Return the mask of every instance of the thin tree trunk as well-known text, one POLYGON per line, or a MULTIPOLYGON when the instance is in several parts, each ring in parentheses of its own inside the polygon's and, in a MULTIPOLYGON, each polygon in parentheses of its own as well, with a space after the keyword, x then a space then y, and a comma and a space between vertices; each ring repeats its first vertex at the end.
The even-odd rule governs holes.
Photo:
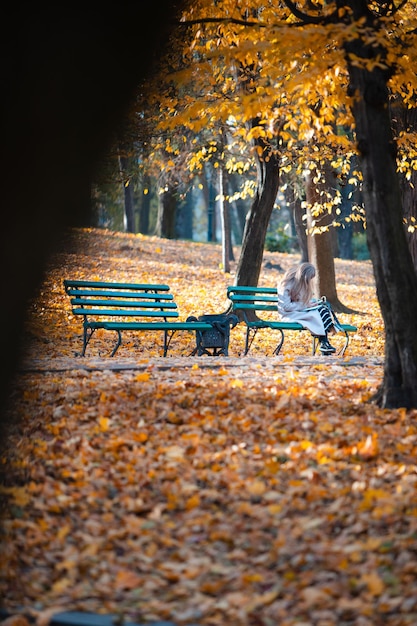
MULTIPOLYGON (((240 244, 243 239, 243 235, 247 211, 247 207, 245 201, 240 198, 236 198, 231 204, 234 209, 235 218, 232 223, 234 227, 233 232, 235 236, 236 243, 240 244)), ((237 178, 237 174, 227 174, 228 187, 228 192, 230 196, 234 195, 238 190, 238 186, 236 182, 237 178)))
POLYGON ((228 207, 224 199, 224 183, 223 168, 221 164, 218 170, 218 198, 221 220, 222 244, 222 261, 223 271, 226 273, 230 273, 230 244, 231 240, 230 233, 230 223, 228 207))
POLYGON ((262 147, 263 158, 256 157, 257 167, 257 190, 250 210, 247 215, 240 257, 236 273, 235 284, 254 286, 258 284, 263 258, 265 238, 270 218, 278 192, 279 184, 279 165, 278 158, 274 151, 260 139, 256 143, 262 147))
POLYGON ((143 234, 149 234, 149 222, 150 210, 151 192, 150 194, 151 179, 149 175, 144 175, 143 187, 145 191, 145 189, 148 191, 142 193, 142 197, 140 205, 139 216, 139 232, 143 234))
POLYGON ((202 182, 203 184, 203 194, 206 202, 207 212, 207 242, 216 242, 216 231, 217 231, 215 203, 216 191, 215 185, 213 179, 213 173, 210 165, 206 163, 203 172, 202 182))
POLYGON ((160 237, 174 240, 176 235, 175 228, 177 200, 175 190, 170 187, 168 189, 163 191, 159 196, 158 216, 155 234, 160 237))
POLYGON ((128 173, 128 158, 119 154, 119 162, 120 174, 122 179, 124 198, 124 218, 125 232, 136 233, 135 224, 134 201, 133 186, 128 173))
POLYGON ((302 204, 300 196, 296 189, 296 185, 289 179, 285 191, 285 198, 292 215, 301 256, 300 262, 308 262, 308 248, 307 241, 306 222, 303 218, 305 214, 305 210, 302 208, 302 204))

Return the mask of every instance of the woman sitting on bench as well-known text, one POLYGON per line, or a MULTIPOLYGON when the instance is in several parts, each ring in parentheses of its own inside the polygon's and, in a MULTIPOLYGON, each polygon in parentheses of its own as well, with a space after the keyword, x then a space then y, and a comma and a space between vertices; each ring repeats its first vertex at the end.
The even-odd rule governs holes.
POLYGON ((328 332, 337 332, 341 329, 339 323, 329 304, 324 297, 320 300, 313 299, 313 286, 312 282, 316 274, 315 266, 310 263, 304 262, 288 269, 278 287, 278 310, 284 321, 297 322, 301 324, 310 331, 312 335, 319 339, 319 348, 322 354, 327 355, 333 354, 337 350, 328 341, 328 332))

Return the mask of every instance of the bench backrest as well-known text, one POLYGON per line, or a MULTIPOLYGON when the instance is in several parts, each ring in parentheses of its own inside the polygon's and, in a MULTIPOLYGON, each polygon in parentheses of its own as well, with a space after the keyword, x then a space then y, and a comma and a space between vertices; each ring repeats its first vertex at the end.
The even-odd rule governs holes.
POLYGON ((177 318, 179 314, 173 296, 169 291, 169 285, 160 284, 116 283, 98 281, 72 280, 64 280, 64 285, 66 292, 71 298, 72 314, 93 317, 99 316, 112 318, 119 317, 125 319, 131 317, 177 318))
POLYGON ((235 311, 241 310, 245 316, 245 311, 272 311, 277 313, 277 308, 278 296, 276 288, 268 287, 236 286, 229 286, 227 289, 227 295, 232 303, 234 312, 235 311))

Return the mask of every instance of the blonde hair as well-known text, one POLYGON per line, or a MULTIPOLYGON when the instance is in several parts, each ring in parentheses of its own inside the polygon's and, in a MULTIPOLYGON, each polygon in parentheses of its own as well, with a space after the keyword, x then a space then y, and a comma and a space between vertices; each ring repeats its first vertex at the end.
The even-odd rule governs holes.
POLYGON ((308 262, 304 262, 290 267, 285 274, 282 281, 282 290, 288 290, 292 302, 301 302, 306 305, 309 303, 313 295, 313 288, 312 279, 314 279, 316 272, 314 265, 308 262))

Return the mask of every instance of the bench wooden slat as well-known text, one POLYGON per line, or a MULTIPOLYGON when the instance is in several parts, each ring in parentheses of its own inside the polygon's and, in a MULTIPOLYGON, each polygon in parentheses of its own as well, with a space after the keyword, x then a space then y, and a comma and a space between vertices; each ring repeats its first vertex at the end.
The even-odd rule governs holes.
POLYGON ((67 290, 67 295, 75 297, 100 297, 113 298, 140 299, 165 300, 163 301, 173 300, 173 294, 164 292, 158 293, 154 293, 147 291, 128 291, 120 289, 121 290, 87 289, 71 289, 73 288, 67 290))
MULTIPOLYGON (((97 307, 102 306, 106 307, 111 306, 116 308, 121 307, 133 307, 135 306, 143 308, 154 309, 159 305, 155 300, 149 301, 145 300, 135 301, 130 299, 125 301, 121 300, 100 299, 83 297, 81 298, 75 298, 71 299, 71 303, 73 306, 88 307, 97 307)), ((168 302, 161 301, 161 308, 165 309, 177 309, 176 303, 172 301, 166 301, 168 302)))
POLYGON ((252 293, 257 294, 255 293, 264 294, 273 294, 277 295, 277 289, 272 287, 264 287, 242 286, 227 286, 227 294, 243 294, 252 293))
POLYGON ((100 308, 76 308, 72 311, 74 315, 92 316, 123 317, 135 317, 139 316, 146 317, 157 317, 161 318, 168 317, 173 317, 177 318, 179 315, 178 311, 170 309, 168 310, 138 309, 129 309, 119 310, 100 308))
POLYGON ((170 287, 165 284, 153 284, 109 282, 85 280, 74 280, 64 279, 64 285, 65 289, 72 288, 78 288, 87 287, 91 288, 120 289, 147 291, 156 291, 161 292, 170 291, 170 287))
POLYGON ((241 302, 238 298, 237 300, 232 297, 230 298, 234 305, 234 309, 247 310, 277 311, 277 304, 273 305, 268 303, 264 304, 258 301, 254 302, 241 302))
POLYGON ((264 298, 261 294, 258 298, 256 294, 250 295, 234 294, 230 294, 229 297, 233 302, 239 302, 243 305, 246 303, 252 303, 257 301, 265 303, 271 302, 269 303, 274 304, 276 308, 278 300, 276 296, 264 296, 264 298))
POLYGON ((212 325, 204 322, 180 322, 182 321, 173 322, 167 321, 166 323, 162 322, 110 322, 97 322, 102 327, 109 330, 115 330, 119 329, 130 330, 171 330, 175 331, 180 330, 191 331, 199 330, 203 331, 212 329, 212 325))

